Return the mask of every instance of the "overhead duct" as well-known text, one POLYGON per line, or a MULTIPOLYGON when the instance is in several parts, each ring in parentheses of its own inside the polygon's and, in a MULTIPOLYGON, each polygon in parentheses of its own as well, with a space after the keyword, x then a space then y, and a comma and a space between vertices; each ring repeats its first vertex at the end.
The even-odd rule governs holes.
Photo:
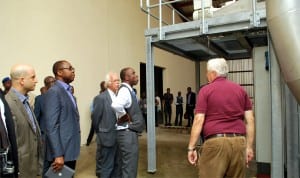
POLYGON ((272 41, 274 46, 279 64, 285 80, 288 86, 297 100, 298 104, 300 103, 300 40, 298 36, 300 33, 300 19, 299 21, 300 13, 300 0, 266 0, 267 14, 267 20, 268 26, 271 36, 272 41))

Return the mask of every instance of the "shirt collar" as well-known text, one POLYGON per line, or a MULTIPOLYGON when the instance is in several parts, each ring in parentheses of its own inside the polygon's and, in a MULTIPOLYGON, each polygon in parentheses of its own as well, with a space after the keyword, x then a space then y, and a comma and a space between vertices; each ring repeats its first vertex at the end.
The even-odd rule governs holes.
POLYGON ((21 102, 24 103, 28 100, 28 96, 26 94, 26 96, 22 94, 14 88, 12 87, 11 89, 16 95, 21 102))
POLYGON ((128 83, 123 82, 122 84, 127 86, 130 90, 132 93, 133 89, 128 83))
POLYGON ((224 80, 227 78, 223 76, 219 76, 215 78, 211 83, 216 82, 214 81, 219 81, 224 80))
POLYGON ((113 91, 108 88, 107 87, 108 93, 109 91, 110 96, 114 96, 115 98, 116 95, 113 91))
POLYGON ((55 80, 61 85, 61 87, 62 85, 65 90, 69 91, 70 85, 60 80, 55 80))

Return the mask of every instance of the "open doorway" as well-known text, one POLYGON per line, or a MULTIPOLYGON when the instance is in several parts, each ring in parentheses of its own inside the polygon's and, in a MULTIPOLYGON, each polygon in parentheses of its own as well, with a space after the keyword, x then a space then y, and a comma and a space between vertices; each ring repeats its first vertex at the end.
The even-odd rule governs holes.
MULTIPOLYGON (((160 96, 161 99, 163 95, 163 68, 156 66, 154 68, 154 82, 155 92, 157 92, 158 96, 160 96)), ((140 63, 140 90, 139 92, 141 93, 145 91, 146 93, 146 64, 144 63, 140 63)))

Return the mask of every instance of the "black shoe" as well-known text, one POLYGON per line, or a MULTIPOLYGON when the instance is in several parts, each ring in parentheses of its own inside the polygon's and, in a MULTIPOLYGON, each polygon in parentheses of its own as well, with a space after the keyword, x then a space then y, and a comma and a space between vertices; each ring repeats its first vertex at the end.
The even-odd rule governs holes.
POLYGON ((91 143, 86 143, 86 146, 89 146, 90 144, 91 143))

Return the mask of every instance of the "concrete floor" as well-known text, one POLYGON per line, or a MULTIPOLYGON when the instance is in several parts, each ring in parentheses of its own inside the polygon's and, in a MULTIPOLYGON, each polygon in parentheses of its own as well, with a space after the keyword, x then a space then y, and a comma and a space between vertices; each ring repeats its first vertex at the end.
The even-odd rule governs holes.
MULTIPOLYGON (((140 152, 138 172, 138 178, 197 178, 197 168, 190 165, 187 160, 187 155, 186 150, 189 139, 188 131, 181 131, 177 129, 169 128, 165 128, 159 127, 156 128, 157 142, 156 141, 157 149, 157 169, 156 173, 152 174, 147 172, 147 134, 144 132, 140 138, 139 136, 140 148, 140 152)), ((77 163, 76 172, 75 178, 96 178, 95 173, 95 158, 96 144, 94 140, 90 146, 82 146, 81 151, 80 157, 77 163)), ((247 171, 247 177, 255 177, 256 167, 255 163, 252 163, 247 171)))

